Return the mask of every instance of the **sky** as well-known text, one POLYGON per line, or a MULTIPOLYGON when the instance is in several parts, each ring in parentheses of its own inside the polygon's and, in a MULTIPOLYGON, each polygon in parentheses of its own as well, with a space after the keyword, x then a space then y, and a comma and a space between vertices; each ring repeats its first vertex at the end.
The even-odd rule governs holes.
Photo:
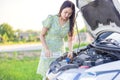
MULTIPOLYGON (((14 30, 19 29, 24 30, 22 31, 27 30, 35 30, 40 31, 42 27, 42 22, 47 16, 51 14, 52 15, 56 14, 58 13, 60 8, 62 4, 65 0, 0 0, 0 24, 5 23, 7 23, 12 26, 14 30)), ((80 18, 79 16, 78 20, 80 23, 77 22, 79 26, 79 28, 81 28, 85 26, 84 22, 80 13, 80 18)), ((76 0, 70 0, 74 3, 75 3, 76 0)), ((77 12, 77 7, 76 10, 77 12)), ((119 1, 120 3, 120 0, 119 1)))
MULTIPOLYGON (((42 26, 42 22, 47 16, 51 14, 53 15, 58 13, 60 8, 60 7, 65 0, 0 0, 0 24, 5 23, 7 23, 12 26, 14 30, 19 29, 24 30, 22 31, 27 30, 37 30, 37 31, 41 30, 42 26)), ((71 1, 75 3, 75 0, 71 0, 71 1)))

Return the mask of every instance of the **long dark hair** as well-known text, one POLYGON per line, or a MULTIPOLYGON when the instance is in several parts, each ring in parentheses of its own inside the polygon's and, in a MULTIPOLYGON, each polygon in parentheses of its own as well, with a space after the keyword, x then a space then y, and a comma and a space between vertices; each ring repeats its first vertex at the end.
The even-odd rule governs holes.
POLYGON ((63 9, 67 7, 70 7, 72 10, 72 14, 69 19, 70 19, 70 23, 69 36, 72 36, 73 34, 73 30, 75 17, 75 7, 74 3, 68 0, 64 2, 61 7, 59 11, 59 14, 57 15, 62 16, 60 15, 63 9))

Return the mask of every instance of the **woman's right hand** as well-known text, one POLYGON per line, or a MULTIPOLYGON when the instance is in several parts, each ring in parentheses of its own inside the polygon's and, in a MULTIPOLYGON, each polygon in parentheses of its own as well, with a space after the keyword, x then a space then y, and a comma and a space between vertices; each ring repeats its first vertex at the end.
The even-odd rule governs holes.
POLYGON ((51 51, 47 49, 45 52, 45 56, 49 58, 53 55, 52 54, 51 51))

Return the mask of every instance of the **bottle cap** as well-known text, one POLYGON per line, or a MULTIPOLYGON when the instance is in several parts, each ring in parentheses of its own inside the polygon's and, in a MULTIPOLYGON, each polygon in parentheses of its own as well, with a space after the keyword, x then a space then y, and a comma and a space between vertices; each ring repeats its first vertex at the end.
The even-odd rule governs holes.
POLYGON ((66 57, 66 62, 69 63, 70 62, 70 58, 66 57))

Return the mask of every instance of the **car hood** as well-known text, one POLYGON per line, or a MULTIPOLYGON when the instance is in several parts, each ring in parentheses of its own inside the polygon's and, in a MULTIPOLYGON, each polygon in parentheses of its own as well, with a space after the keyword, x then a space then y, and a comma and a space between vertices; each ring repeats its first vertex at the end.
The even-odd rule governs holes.
POLYGON ((87 29, 92 35, 95 38, 100 34, 104 32, 109 31, 120 32, 120 5, 119 0, 76 0, 76 4, 77 6, 80 10, 83 16, 87 29))
POLYGON ((88 69, 84 72, 82 73, 80 79, 78 80, 90 80, 88 79, 93 80, 113 80, 114 77, 114 80, 119 80, 120 79, 120 75, 114 75, 120 72, 120 68, 118 64, 120 64, 120 60, 118 61, 116 61, 104 64, 93 67, 88 69), (115 66, 112 66, 113 65, 115 66))

